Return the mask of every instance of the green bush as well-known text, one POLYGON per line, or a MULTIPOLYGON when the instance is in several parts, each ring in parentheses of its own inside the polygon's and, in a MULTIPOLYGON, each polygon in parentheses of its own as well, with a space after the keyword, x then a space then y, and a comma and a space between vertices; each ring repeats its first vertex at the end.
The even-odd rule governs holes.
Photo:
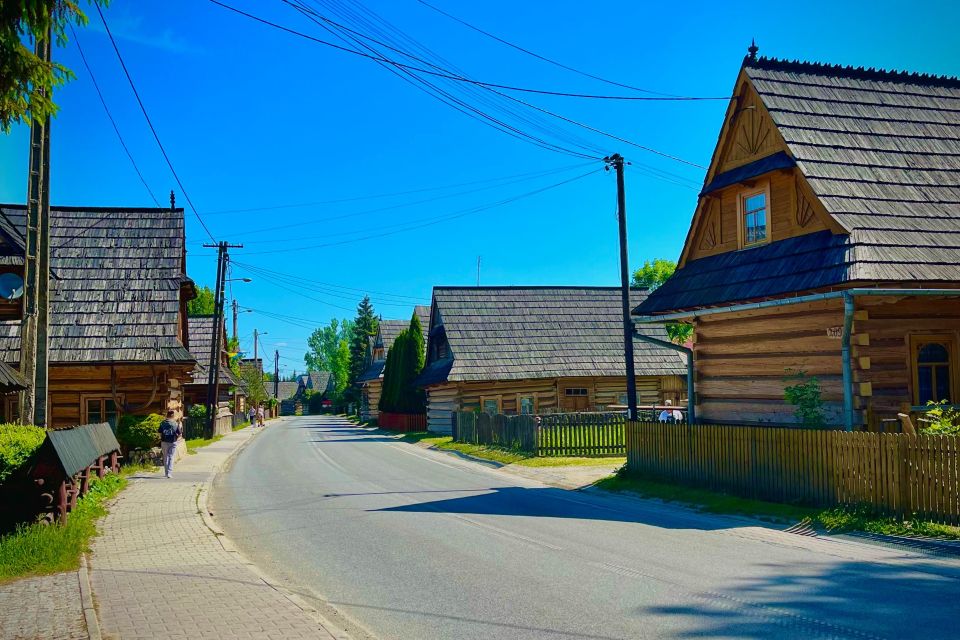
POLYGON ((120 443, 129 449, 148 449, 159 446, 160 438, 158 429, 164 418, 158 414, 149 414, 144 416, 126 415, 121 418, 117 430, 117 438, 120 443))
POLYGON ((308 409, 310 414, 318 414, 322 413, 323 409, 322 403, 323 401, 323 393, 313 393, 308 400, 308 409))
POLYGON ((34 451, 40 447, 45 438, 45 432, 43 428, 31 425, 0 424, 0 484, 30 458, 34 451))
POLYGON ((187 413, 190 418, 197 420, 205 421, 207 416, 207 407, 202 404, 193 404, 189 409, 187 413))

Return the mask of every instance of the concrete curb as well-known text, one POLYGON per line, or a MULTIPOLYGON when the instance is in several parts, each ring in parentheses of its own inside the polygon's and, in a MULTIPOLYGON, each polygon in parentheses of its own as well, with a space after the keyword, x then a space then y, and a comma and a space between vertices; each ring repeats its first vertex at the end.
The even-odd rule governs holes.
POLYGON ((81 555, 81 565, 78 571, 78 577, 80 592, 81 606, 89 640, 102 640, 102 636, 93 598, 93 592, 89 577, 89 564, 87 554, 85 553, 81 555))
POLYGON ((311 617, 329 634, 337 640, 354 640, 353 636, 330 620, 302 597, 283 586, 278 581, 267 574, 243 554, 214 519, 208 507, 209 487, 220 472, 229 467, 235 457, 241 453, 256 436, 252 435, 231 452, 221 465, 217 466, 200 485, 197 496, 197 508, 205 525, 213 534, 225 552, 233 554, 262 582, 283 596, 303 612, 311 617))

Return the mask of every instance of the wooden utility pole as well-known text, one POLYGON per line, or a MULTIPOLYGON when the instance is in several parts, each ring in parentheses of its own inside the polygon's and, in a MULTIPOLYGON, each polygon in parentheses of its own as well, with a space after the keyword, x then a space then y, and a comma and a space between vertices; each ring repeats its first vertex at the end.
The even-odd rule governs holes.
MULTIPOLYGON (((28 387, 21 396, 20 419, 22 423, 47 427, 48 327, 49 242, 50 201, 49 197, 50 137, 50 117, 41 122, 36 119, 31 122, 25 251, 25 288, 23 316, 21 327, 20 369, 28 387)), ((49 63, 52 58, 52 29, 49 24, 45 37, 37 39, 35 50, 37 56, 49 63)))
POLYGON ((214 244, 204 244, 204 248, 218 248, 218 259, 217 278, 215 290, 215 303, 213 323, 212 347, 210 356, 208 374, 208 394, 206 436, 211 438, 214 434, 219 400, 219 377, 224 327, 225 281, 229 257, 228 252, 229 248, 242 248, 242 245, 233 245, 223 241, 214 244))
MULTIPOLYGON (((257 330, 258 329, 254 329, 253 336, 253 359, 255 366, 258 360, 258 350, 259 334, 257 330)), ((261 371, 262 373, 262 366, 261 371)))
POLYGON ((279 401, 278 393, 279 379, 279 351, 275 349, 274 366, 274 397, 279 401))
POLYGON ((608 169, 612 165, 616 173, 620 254, 621 290, 624 340, 624 350, 628 408, 628 419, 634 422, 638 418, 633 336, 634 327, 630 315, 630 280, 627 245, 627 231, 625 205, 624 158, 618 154, 614 154, 604 159, 608 169))
POLYGON ((232 302, 232 321, 233 319, 232 328, 232 337, 234 342, 238 341, 238 303, 235 298, 232 302))

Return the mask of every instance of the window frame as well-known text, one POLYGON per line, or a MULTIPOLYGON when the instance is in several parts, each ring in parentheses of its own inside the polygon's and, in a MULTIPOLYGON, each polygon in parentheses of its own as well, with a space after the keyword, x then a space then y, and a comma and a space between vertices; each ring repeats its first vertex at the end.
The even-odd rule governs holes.
POLYGON ((488 413, 488 415, 495 415, 503 413, 502 399, 502 395, 481 395, 479 401, 480 411, 483 413, 488 413), (485 408, 485 404, 487 400, 495 400, 497 404, 497 410, 495 414, 489 414, 485 408))
POLYGON ((536 415, 539 411, 539 404, 538 397, 536 392, 516 393, 516 399, 517 415, 536 415), (522 413, 521 398, 532 398, 532 412, 529 414, 522 413))
POLYGON ((771 209, 770 186, 769 180, 755 182, 751 187, 741 188, 737 193, 737 215, 738 225, 737 229, 738 239, 738 245, 740 249, 746 249, 764 245, 771 242, 771 209), (765 234, 763 240, 751 243, 746 243, 746 218, 745 203, 747 199, 762 194, 765 199, 765 234))
POLYGON ((588 387, 564 387, 564 397, 589 397, 590 393, 588 387), (582 391, 585 393, 568 393, 575 390, 578 391, 582 391))
POLYGON ((919 353, 923 346, 934 343, 945 345, 949 359, 948 363, 950 379, 949 386, 950 397, 949 402, 953 405, 960 405, 960 397, 958 381, 958 346, 957 335, 950 333, 940 333, 936 334, 909 334, 909 354, 911 377, 911 399, 914 406, 921 406, 919 395, 919 372, 920 364, 918 360, 919 353))
MULTIPOLYGON (((124 398, 123 394, 117 394, 115 398, 112 394, 106 394, 93 393, 89 394, 82 394, 80 397, 80 410, 81 424, 92 424, 89 420, 88 407, 88 401, 93 400, 99 400, 101 407, 101 415, 105 416, 106 412, 104 404, 104 401, 108 400, 114 402, 116 417, 115 419, 118 425, 123 414, 122 409, 124 398)), ((115 430, 117 425, 113 425, 115 430)))

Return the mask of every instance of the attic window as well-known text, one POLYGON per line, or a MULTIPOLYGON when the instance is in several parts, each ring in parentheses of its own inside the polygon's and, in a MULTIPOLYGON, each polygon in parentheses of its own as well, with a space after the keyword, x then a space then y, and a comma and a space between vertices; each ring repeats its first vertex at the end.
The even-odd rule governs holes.
POLYGON ((739 194, 738 203, 740 215, 740 244, 741 248, 749 247, 766 242, 769 237, 769 214, 768 210, 769 204, 769 190, 766 184, 760 188, 743 191, 739 194))
POLYGON ((565 388, 565 396, 587 396, 589 391, 585 388, 565 388))

